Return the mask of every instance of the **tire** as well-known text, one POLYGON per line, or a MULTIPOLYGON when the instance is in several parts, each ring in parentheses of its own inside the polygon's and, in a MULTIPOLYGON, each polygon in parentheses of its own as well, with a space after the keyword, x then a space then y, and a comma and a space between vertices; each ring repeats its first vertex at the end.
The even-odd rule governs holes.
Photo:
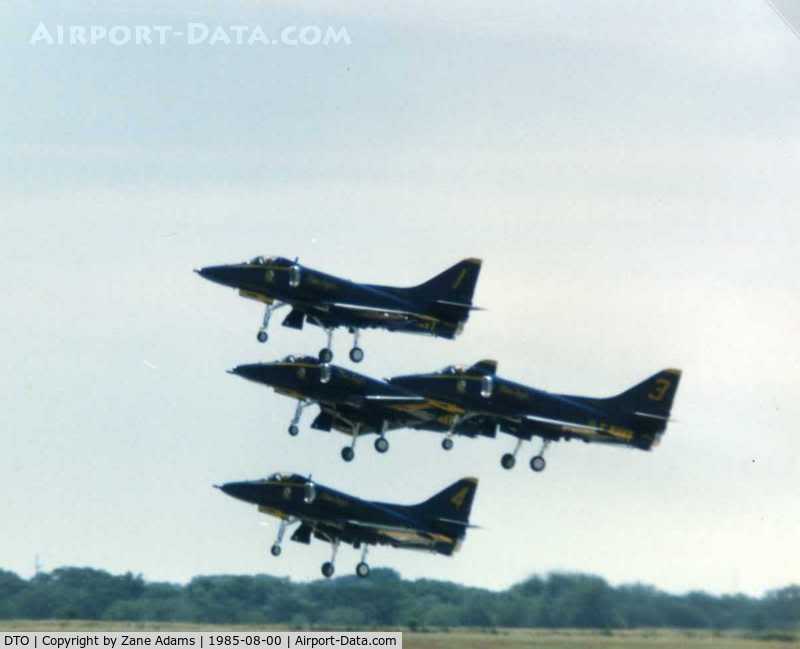
POLYGON ((342 459, 346 462, 351 462, 354 458, 354 452, 353 448, 348 446, 341 449, 341 455, 342 459))
POLYGON ((319 351, 318 358, 321 363, 330 363, 333 359, 333 353, 331 349, 327 348, 324 348, 319 351))
POLYGON ((290 436, 297 436, 299 433, 299 429, 297 425, 293 424, 289 426, 288 431, 290 436))
POLYGON ((441 444, 442 448, 447 451, 452 450, 454 443, 451 437, 446 437, 442 440, 441 444))
POLYGON ((516 461, 514 455, 510 453, 505 453, 501 458, 501 465, 504 469, 508 470, 512 469, 515 465, 516 461))
POLYGON ((386 453, 389 449, 389 441, 384 437, 380 437, 375 440, 374 445, 375 450, 379 453, 386 453))
POLYGON ((334 564, 330 561, 322 563, 321 569, 322 575, 326 578, 331 578, 335 571, 334 564))
POLYGON ((356 575, 361 578, 365 578, 369 576, 370 573, 370 569, 368 564, 364 562, 359 562, 356 567, 356 575))
POLYGON ((531 469, 535 472, 540 472, 544 470, 546 466, 546 462, 543 456, 538 455, 531 458, 530 465, 531 469))
POLYGON ((277 557, 281 555, 282 549, 280 545, 276 544, 275 544, 270 547, 270 552, 273 557, 277 557))
POLYGON ((262 343, 266 343, 268 339, 268 335, 267 332, 262 330, 258 332, 257 337, 258 342, 262 343))
POLYGON ((364 352, 362 348, 358 347, 353 347, 349 353, 350 360, 355 363, 360 363, 364 358, 364 352))

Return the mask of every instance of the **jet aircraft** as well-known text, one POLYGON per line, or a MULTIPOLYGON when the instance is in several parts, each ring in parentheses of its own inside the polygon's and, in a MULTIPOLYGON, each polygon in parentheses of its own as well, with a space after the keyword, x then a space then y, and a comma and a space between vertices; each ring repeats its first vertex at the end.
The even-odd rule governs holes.
MULTIPOLYGON (((514 452, 502 455, 501 465, 508 470, 513 467, 522 442, 536 436, 543 439, 541 450, 530 460, 530 467, 537 472, 545 470, 544 452, 552 441, 579 439, 584 441, 623 445, 648 450, 657 444, 666 429, 681 374, 677 369, 662 370, 646 380, 616 396, 608 398, 594 398, 550 393, 496 377, 497 361, 485 359, 466 369, 450 366, 439 372, 394 377, 388 380, 390 384, 420 395, 435 403, 443 403, 458 407, 459 412, 453 419, 453 425, 475 416, 491 417, 502 431, 518 438, 514 452)), ((442 440, 442 446, 447 450, 453 447, 452 434, 442 440)))
MULTIPOLYGON (((341 457, 348 462, 354 459, 356 442, 361 435, 375 434, 374 448, 380 453, 389 451, 388 431, 403 428, 421 429, 437 432, 449 432, 453 429, 452 420, 459 408, 448 408, 447 403, 433 404, 426 399, 409 391, 332 364, 322 363, 315 357, 289 355, 281 361, 239 365, 228 373, 271 387, 278 393, 299 400, 288 430, 293 437, 298 434, 301 415, 306 408, 316 403, 321 411, 310 426, 314 429, 328 431, 335 429, 351 437, 351 444, 342 448, 341 457)), ((480 435, 495 436, 496 424, 488 418, 474 417, 461 422, 452 430, 456 434, 471 436, 480 435)))
POLYGON ((472 258, 463 260, 431 279, 415 287, 403 288, 357 283, 318 271, 285 258, 257 256, 248 262, 204 267, 195 271, 203 277, 217 283, 237 289, 242 296, 266 303, 266 309, 256 338, 262 343, 268 340, 267 330, 272 314, 285 306, 292 307, 282 325, 300 330, 306 322, 323 328, 327 336, 327 344, 319 353, 319 360, 328 363, 334 358, 331 345, 334 328, 344 326, 354 335, 350 358, 354 363, 364 359, 364 351, 359 345, 360 329, 379 328, 400 332, 424 334, 451 339, 460 333, 474 307, 471 302, 481 267, 481 260, 472 258))
POLYGON ((387 545, 397 548, 423 550, 450 556, 458 550, 470 525, 469 518, 478 482, 474 477, 461 479, 429 499, 417 505, 397 505, 363 500, 319 484, 300 475, 275 473, 266 479, 228 483, 216 486, 226 494, 257 506, 260 512, 280 518, 277 538, 270 551, 275 558, 281 554, 284 535, 290 527, 299 524, 291 536, 292 541, 309 544, 312 537, 331 543, 332 558, 321 565, 322 574, 329 579, 335 572, 334 564, 340 543, 350 544, 356 549, 362 548, 361 558, 356 567, 358 577, 368 577, 370 569, 366 561, 369 545, 387 545))

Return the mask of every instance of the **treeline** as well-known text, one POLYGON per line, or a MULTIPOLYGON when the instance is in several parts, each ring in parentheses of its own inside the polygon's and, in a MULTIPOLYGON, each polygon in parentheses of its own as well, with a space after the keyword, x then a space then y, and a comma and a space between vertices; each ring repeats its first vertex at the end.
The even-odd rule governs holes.
POLYGON ((501 593, 427 579, 404 581, 393 570, 375 569, 367 580, 351 576, 301 583, 265 575, 249 576, 198 576, 185 585, 145 581, 137 574, 114 575, 90 568, 63 567, 25 580, 12 572, 0 570, 0 619, 71 619, 285 624, 296 628, 326 626, 481 627, 607 628, 673 627, 691 629, 795 629, 800 627, 800 586, 790 586, 756 598, 740 595, 713 596, 699 591, 675 596, 641 584, 612 587, 600 577, 576 574, 557 574, 530 578, 501 593))

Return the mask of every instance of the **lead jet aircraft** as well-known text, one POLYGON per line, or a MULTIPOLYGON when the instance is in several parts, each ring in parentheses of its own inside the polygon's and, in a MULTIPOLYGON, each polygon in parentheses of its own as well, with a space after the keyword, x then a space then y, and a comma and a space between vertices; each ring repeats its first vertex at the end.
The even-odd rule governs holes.
POLYGON ((340 542, 351 544, 356 550, 363 546, 360 562, 356 565, 356 574, 361 578, 369 576, 370 569, 366 561, 369 545, 388 545, 393 547, 428 551, 449 556, 456 552, 465 537, 472 505, 478 482, 474 477, 461 479, 429 499, 417 505, 401 505, 367 501, 315 483, 301 475, 276 473, 265 479, 226 483, 217 487, 230 496, 258 506, 258 511, 281 519, 276 541, 269 550, 274 557, 281 555, 283 537, 290 527, 300 524, 290 537, 292 541, 309 544, 312 536, 332 545, 332 558, 321 565, 322 574, 329 579, 335 572, 334 564, 340 542))
POLYGON ((263 343, 268 339, 267 331, 271 316, 277 310, 286 306, 292 307, 282 324, 287 327, 301 330, 306 322, 323 328, 327 336, 327 344, 319 353, 319 360, 328 363, 334 358, 331 347, 333 330, 341 326, 347 327, 354 338, 350 359, 356 363, 364 359, 364 350, 358 346, 360 330, 366 328, 379 328, 400 332, 423 334, 452 339, 460 333, 474 307, 471 302, 481 267, 481 260, 472 258, 464 260, 424 283, 414 287, 403 288, 357 283, 318 271, 285 258, 258 256, 249 262, 205 267, 195 271, 208 280, 237 289, 242 296, 266 303, 266 309, 256 338, 263 343))
MULTIPOLYGON (((622 445, 648 450, 658 443, 666 428, 682 371, 675 369, 663 370, 619 395, 608 398, 594 398, 550 393, 496 377, 497 361, 483 360, 466 369, 451 366, 439 372, 402 376, 389 379, 389 383, 425 397, 432 402, 446 403, 459 409, 453 424, 475 416, 492 417, 502 431, 518 438, 515 450, 502 456, 501 465, 508 470, 513 467, 522 442, 536 436, 544 440, 541 449, 530 461, 531 468, 537 472, 545 470, 544 452, 552 441, 579 439, 583 441, 622 445)), ((453 442, 450 435, 441 442, 446 451, 453 447, 453 442)))
POLYGON ((307 356, 288 356, 281 361, 239 365, 228 373, 271 387, 278 393, 299 400, 288 430, 290 435, 297 436, 302 412, 309 406, 316 404, 321 410, 310 427, 324 431, 337 430, 351 437, 351 444, 342 448, 341 455, 346 462, 352 461, 355 455, 355 445, 360 435, 373 434, 378 435, 373 447, 380 453, 389 451, 388 431, 403 428, 408 428, 440 432, 452 431, 456 434, 471 436, 480 435, 495 436, 496 425, 489 418, 475 417, 461 422, 453 428, 452 419, 458 410, 443 403, 433 404, 422 397, 406 390, 335 365, 319 362, 318 358, 307 356))

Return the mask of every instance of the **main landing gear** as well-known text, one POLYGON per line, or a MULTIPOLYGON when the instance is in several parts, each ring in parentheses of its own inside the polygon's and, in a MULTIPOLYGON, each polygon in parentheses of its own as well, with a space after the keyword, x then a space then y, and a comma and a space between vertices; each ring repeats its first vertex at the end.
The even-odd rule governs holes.
POLYGON ((337 539, 331 543, 332 547, 332 555, 330 560, 323 563, 321 567, 321 572, 325 578, 331 578, 335 571, 335 561, 339 546, 340 541, 337 539))
POLYGON ((544 454, 552 440, 544 439, 540 450, 538 454, 531 459, 530 464, 531 469, 535 472, 539 472, 543 471, 546 467, 546 462, 544 456, 544 454))
POLYGON ((377 452, 382 454, 386 453, 389 449, 389 441, 385 437, 385 433, 388 426, 388 422, 384 420, 382 423, 382 426, 380 436, 376 439, 374 443, 374 447, 377 452))
POLYGON ((341 452, 341 456, 344 461, 349 462, 353 460, 355 455, 354 448, 356 444, 358 437, 360 433, 360 424, 356 424, 352 426, 352 438, 351 445, 346 447, 342 448, 341 452))
MULTIPOLYGON (((326 337, 326 346, 319 351, 318 356, 320 363, 326 364, 332 362, 334 356, 332 349, 332 341, 334 329, 331 327, 325 327, 326 337)), ((357 363, 362 362, 365 356, 365 352, 359 345, 360 330, 356 328, 350 328, 349 331, 354 336, 353 341, 353 345, 349 353, 349 357, 352 362, 357 363)))
POLYGON ((333 328, 325 328, 326 335, 327 339, 326 346, 319 351, 318 358, 321 363, 326 364, 330 363, 333 359, 332 343, 333 333, 333 328))
POLYGON ((370 572, 370 568, 366 561, 369 546, 365 543, 363 548, 361 557, 360 562, 356 566, 356 575, 361 578, 365 578, 369 576, 370 572))
MULTIPOLYGON (((530 468, 535 472, 542 472, 546 467, 546 462, 544 456, 546 450, 550 444, 552 440, 544 439, 539 453, 530 460, 530 468)), ((519 438, 513 452, 504 454, 501 458, 501 466, 505 469, 510 470, 515 466, 516 460, 516 456, 522 444, 523 440, 519 438)))
POLYGON ((507 453, 502 456, 501 461, 501 465, 504 469, 508 470, 512 469, 515 465, 516 461, 516 456, 522 444, 523 440, 522 438, 518 439, 513 453, 507 453))
POLYGON ((261 343, 266 343, 268 339, 268 335, 267 331, 271 317, 273 312, 288 305, 285 303, 275 302, 277 303, 270 304, 266 306, 261 326, 257 334, 257 340, 261 343))
MULTIPOLYGON (((331 542, 332 550, 331 559, 323 563, 321 567, 321 573, 326 578, 331 578, 335 572, 335 562, 340 542, 338 538, 331 542)), ((366 561, 369 546, 364 543, 359 563, 356 565, 355 572, 359 578, 367 578, 371 572, 370 567, 366 561)), ((359 547, 357 543, 355 547, 359 547)))
POLYGON ((365 355, 364 350, 360 347, 358 345, 360 334, 360 330, 356 328, 352 328, 348 331, 354 336, 353 342, 353 346, 349 353, 350 360, 355 363, 359 363, 363 360, 365 355))

